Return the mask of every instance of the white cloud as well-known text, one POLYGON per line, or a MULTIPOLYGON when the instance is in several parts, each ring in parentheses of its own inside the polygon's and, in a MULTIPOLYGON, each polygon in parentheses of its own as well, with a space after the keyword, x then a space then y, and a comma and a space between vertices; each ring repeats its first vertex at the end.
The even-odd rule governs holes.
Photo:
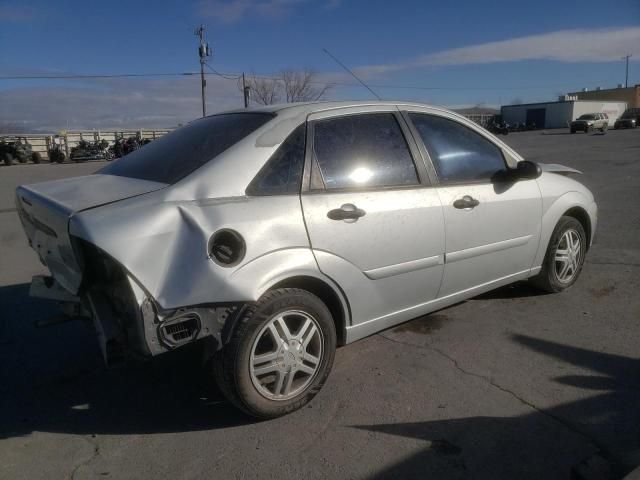
MULTIPOLYGON (((204 17, 208 17, 217 19, 225 23, 234 23, 248 16, 260 17, 281 18, 289 14, 296 7, 304 4, 308 5, 312 3, 310 0, 201 0, 197 5, 197 13, 204 17)), ((325 10, 332 10, 341 6, 344 0, 323 0, 325 10)))
POLYGON ((328 9, 333 9, 337 8, 342 5, 342 0, 328 0, 325 5, 325 8, 328 9))
MULTIPOLYGON (((0 90, 0 123, 20 126, 28 130, 55 132, 64 129, 158 128, 169 127, 195 119, 201 115, 200 83, 197 77, 172 79, 118 79, 98 80, 55 87, 37 86, 0 90)), ((207 80, 207 113, 242 107, 242 98, 235 81, 224 80, 218 77, 209 76, 207 80)))
POLYGON ((274 18, 279 18, 287 15, 296 6, 307 2, 309 0, 203 0, 198 3, 197 11, 201 16, 215 18, 225 23, 234 23, 249 15, 258 16, 266 16, 274 18))
POLYGON ((31 21, 37 18, 38 12, 34 8, 26 6, 5 4, 0 6, 0 22, 26 22, 31 21))
POLYGON ((618 61, 622 55, 632 54, 635 61, 640 58, 640 27, 626 27, 616 28, 581 30, 564 30, 450 49, 423 55, 405 61, 385 64, 370 65, 357 68, 357 72, 367 77, 390 72, 432 66, 446 66, 495 63, 528 60, 548 60, 564 62, 601 62, 618 61))

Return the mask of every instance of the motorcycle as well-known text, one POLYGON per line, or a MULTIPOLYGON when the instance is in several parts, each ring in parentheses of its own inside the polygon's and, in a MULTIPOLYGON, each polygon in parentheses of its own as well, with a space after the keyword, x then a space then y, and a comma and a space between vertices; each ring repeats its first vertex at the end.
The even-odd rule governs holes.
POLYGON ((70 159, 76 162, 82 162, 90 160, 108 160, 113 157, 109 151, 109 143, 105 140, 90 142, 82 139, 77 146, 71 148, 70 159))

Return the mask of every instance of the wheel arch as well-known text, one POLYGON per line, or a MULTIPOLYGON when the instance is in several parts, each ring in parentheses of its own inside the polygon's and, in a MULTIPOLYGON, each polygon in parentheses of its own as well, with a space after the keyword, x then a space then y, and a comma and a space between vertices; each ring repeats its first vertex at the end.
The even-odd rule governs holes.
POLYGON ((562 216, 567 216, 572 217, 579 221, 583 227, 584 230, 587 237, 586 247, 588 251, 591 244, 592 232, 591 220, 586 210, 580 206, 575 206, 564 212, 562 216))
MULTIPOLYGON (((595 218, 591 218, 588 207, 593 201, 586 193, 574 190, 565 193, 556 198, 545 210, 542 217, 541 236, 538 250, 532 266, 534 269, 542 265, 552 234, 557 224, 563 216, 570 216, 577 219, 583 226, 586 234, 588 238, 587 245, 590 245, 595 226, 595 218)), ((543 189, 543 198, 546 195, 543 189)))
POLYGON ((331 286, 330 284, 319 278, 305 275, 298 275, 283 279, 270 286, 267 291, 283 288, 296 288, 305 290, 319 297, 331 312, 336 329, 338 345, 344 345, 346 341, 346 328, 348 323, 349 313, 349 306, 343 292, 336 291, 336 287, 331 286))

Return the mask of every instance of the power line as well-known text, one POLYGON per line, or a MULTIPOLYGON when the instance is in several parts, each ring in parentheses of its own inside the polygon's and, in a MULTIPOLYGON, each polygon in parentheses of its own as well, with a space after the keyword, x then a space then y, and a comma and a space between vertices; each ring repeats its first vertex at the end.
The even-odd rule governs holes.
POLYGON ((207 63, 205 63, 205 66, 210 69, 212 73, 218 76, 228 80, 237 80, 243 75, 224 74, 217 71, 207 63))
POLYGON ((119 74, 84 74, 62 75, 26 75, 4 76, 0 76, 0 80, 36 80, 43 79, 47 80, 52 79, 89 79, 112 78, 143 77, 172 76, 186 76, 197 75, 199 72, 174 72, 170 73, 141 73, 119 74))
MULTIPOLYGON (((166 77, 195 76, 201 72, 159 72, 157 73, 136 73, 114 74, 83 74, 61 75, 14 75, 0 76, 0 81, 5 80, 47 80, 102 79, 125 78, 166 77)), ((520 90, 554 88, 573 88, 575 85, 561 84, 552 84, 509 86, 493 86, 489 87, 473 86, 431 86, 388 84, 369 84, 372 88, 391 89, 399 89, 433 91, 444 90, 520 90)), ((242 73, 222 72, 215 70, 209 65, 205 64, 212 72, 204 75, 215 75, 228 80, 236 80, 242 77, 242 73)), ((361 85, 353 82, 338 82, 314 80, 309 83, 324 85, 351 87, 356 87, 361 85)), ((251 77, 281 81, 283 80, 275 75, 251 75, 251 77)), ((607 83, 603 81, 595 81, 591 83, 607 83)))

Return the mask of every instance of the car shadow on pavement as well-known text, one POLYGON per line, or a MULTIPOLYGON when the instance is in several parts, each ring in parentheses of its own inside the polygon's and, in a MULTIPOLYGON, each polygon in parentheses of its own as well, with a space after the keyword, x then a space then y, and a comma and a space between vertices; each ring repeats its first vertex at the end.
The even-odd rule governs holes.
POLYGON ((521 281, 498 288, 475 297, 475 299, 506 299, 530 297, 547 295, 548 293, 538 288, 526 281, 521 281))
POLYGON ((571 135, 571 132, 568 130, 564 130, 564 129, 561 131, 542 131, 541 134, 543 135, 547 135, 551 136, 556 135, 571 135))
POLYGON ((36 329, 35 322, 57 312, 55 303, 28 297, 28 283, 0 288, 0 406, 0 439, 28 434, 37 431, 77 434, 136 434, 208 430, 251 423, 250 419, 231 406, 214 385, 202 364, 202 353, 197 345, 164 355, 151 362, 132 362, 125 367, 113 369, 104 368, 92 327, 78 321, 36 329))
POLYGON ((505 387, 499 387, 502 391, 515 397, 531 410, 528 414, 512 417, 475 417, 413 423, 362 425, 353 426, 358 429, 423 440, 425 449, 405 460, 371 476, 372 479, 393 478, 430 478, 428 473, 434 473, 439 478, 477 478, 486 479, 507 478, 530 479, 569 478, 576 479, 597 478, 602 480, 620 478, 640 463, 640 360, 566 345, 522 335, 513 335, 512 340, 528 349, 584 371, 584 375, 568 375, 551 379, 566 387, 584 390, 583 399, 547 408, 538 408, 505 387), (584 443, 591 446, 593 454, 584 457, 584 443))

